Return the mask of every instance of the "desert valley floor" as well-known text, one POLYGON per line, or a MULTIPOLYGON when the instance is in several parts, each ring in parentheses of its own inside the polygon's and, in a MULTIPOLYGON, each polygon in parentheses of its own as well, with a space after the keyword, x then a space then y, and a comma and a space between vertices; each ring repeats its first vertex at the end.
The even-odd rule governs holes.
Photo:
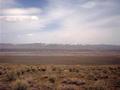
POLYGON ((38 52, 34 51, 36 52, 0 52, 0 90, 120 90, 120 52, 92 52, 88 51, 86 52, 82 52, 76 51, 78 52, 70 51, 46 51, 38 52))

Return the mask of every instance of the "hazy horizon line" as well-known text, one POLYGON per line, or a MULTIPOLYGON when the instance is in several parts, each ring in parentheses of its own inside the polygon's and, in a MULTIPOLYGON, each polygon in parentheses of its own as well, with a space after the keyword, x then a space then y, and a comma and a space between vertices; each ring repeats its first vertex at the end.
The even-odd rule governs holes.
POLYGON ((8 44, 17 45, 21 45, 25 44, 23 45, 32 44, 39 44, 52 45, 84 45, 82 46, 89 45, 100 45, 113 46, 120 46, 120 45, 112 44, 80 44, 74 43, 70 44, 58 43, 44 43, 40 42, 42 43, 0 43, 1 44, 8 44))

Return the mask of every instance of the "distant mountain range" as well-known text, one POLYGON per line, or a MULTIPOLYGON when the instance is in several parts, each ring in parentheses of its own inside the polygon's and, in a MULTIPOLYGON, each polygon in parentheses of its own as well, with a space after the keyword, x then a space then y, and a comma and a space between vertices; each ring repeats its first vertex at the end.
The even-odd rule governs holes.
POLYGON ((0 47, 0 51, 4 51, 15 50, 26 50, 24 51, 29 50, 79 50, 83 51, 88 50, 92 50, 95 51, 93 50, 97 51, 95 50, 100 51, 120 51, 120 45, 76 45, 62 44, 48 44, 38 43, 24 44, 2 44, 1 42, 0 47))

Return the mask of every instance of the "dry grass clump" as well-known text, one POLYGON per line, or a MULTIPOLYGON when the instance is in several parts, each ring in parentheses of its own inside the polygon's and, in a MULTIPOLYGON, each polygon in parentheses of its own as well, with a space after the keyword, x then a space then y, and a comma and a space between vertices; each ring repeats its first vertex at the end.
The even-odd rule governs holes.
POLYGON ((95 80, 99 79, 95 77, 97 76, 90 74, 89 73, 86 77, 86 79, 91 80, 97 81, 95 80))
POLYGON ((25 69, 21 68, 17 69, 15 71, 18 77, 24 74, 25 73, 25 69))
POLYGON ((55 76, 53 76, 49 78, 49 80, 51 83, 55 83, 57 79, 55 76))
POLYGON ((9 81, 16 80, 17 76, 16 72, 14 71, 8 71, 7 74, 7 78, 9 81))
POLYGON ((81 90, 76 87, 77 86, 66 85, 60 85, 60 87, 59 85, 57 90, 81 90))
POLYGON ((16 78, 20 77, 21 74, 22 76, 25 72, 26 71, 22 68, 18 68, 20 69, 10 70, 12 71, 7 71, 7 75, 6 75, 9 81, 16 80, 16 78))
POLYGON ((56 90, 54 86, 53 88, 53 85, 47 82, 44 84, 44 83, 39 85, 38 88, 39 86, 39 90, 56 90))
POLYGON ((12 90, 28 90, 28 83, 24 80, 18 80, 20 79, 17 80, 10 85, 12 86, 10 86, 12 90))
POLYGON ((0 90, 2 90, 6 90, 4 89, 6 87, 9 89, 7 90, 46 90, 108 90, 111 88, 118 88, 118 90, 120 89, 120 66, 114 65, 25 65, 7 64, 2 64, 4 65, 0 65, 0 73, 1 73, 0 77, 0 90), (1 88, 4 84, 4 87, 4 88, 2 87, 2 89, 1 88), (10 87, 10 88, 8 87, 9 85, 10 87))
POLYGON ((30 84, 32 84, 33 80, 34 81, 33 77, 30 77, 26 78, 26 81, 30 84))
MULTIPOLYGON (((103 80, 99 80, 95 82, 93 86, 94 86, 94 88, 105 88, 106 86, 106 82, 103 80)), ((100 89, 98 89, 98 90, 99 90, 100 89)))
POLYGON ((69 72, 74 72, 79 73, 79 69, 75 68, 69 68, 69 72))
POLYGON ((116 81, 115 80, 114 85, 115 87, 119 87, 120 89, 120 80, 116 81))
POLYGON ((49 75, 42 75, 40 78, 40 80, 48 79, 49 77, 49 75))
POLYGON ((85 90, 108 90, 104 87, 96 87, 92 86, 94 87, 86 87, 85 90))
POLYGON ((76 85, 77 86, 84 85, 85 84, 85 80, 80 80, 76 78, 71 78, 67 79, 64 79, 62 82, 62 83, 67 84, 76 85))

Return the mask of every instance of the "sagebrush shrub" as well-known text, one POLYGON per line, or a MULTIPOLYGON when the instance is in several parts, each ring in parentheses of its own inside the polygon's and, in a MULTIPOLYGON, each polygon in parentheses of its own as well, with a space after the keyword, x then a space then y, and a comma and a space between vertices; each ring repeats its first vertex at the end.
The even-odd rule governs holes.
POLYGON ((24 80, 16 80, 13 84, 12 82, 11 89, 14 90, 28 90, 28 83, 24 80))
POLYGON ((14 71, 10 71, 8 72, 7 73, 7 77, 9 81, 15 80, 16 78, 17 77, 15 72, 14 71))

